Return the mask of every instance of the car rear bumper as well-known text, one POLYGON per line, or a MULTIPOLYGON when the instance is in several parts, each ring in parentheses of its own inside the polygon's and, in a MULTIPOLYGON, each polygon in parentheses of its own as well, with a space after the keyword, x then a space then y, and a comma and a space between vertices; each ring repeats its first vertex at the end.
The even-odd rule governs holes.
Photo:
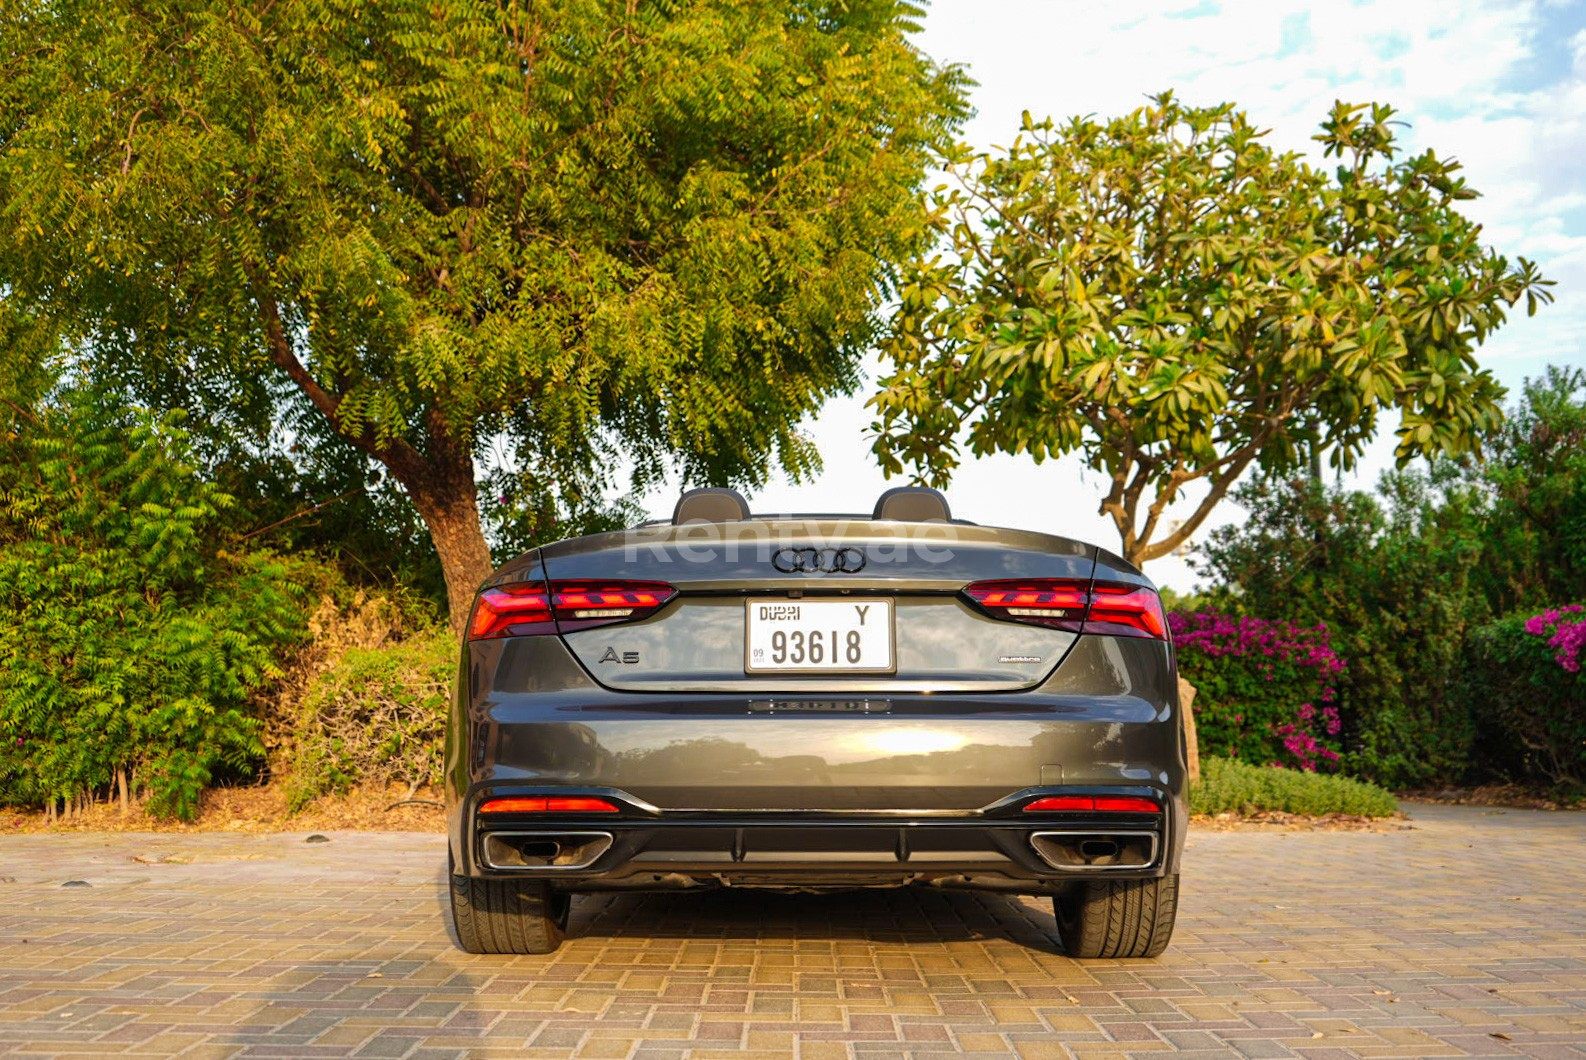
POLYGON ((463 857, 453 871, 478 877, 513 877, 545 880, 570 891, 682 889, 714 886, 795 889, 922 884, 1047 894, 1080 877, 1151 878, 1171 870, 1181 841, 1181 821, 1167 792, 1146 786, 1029 789, 974 812, 921 812, 665 811, 613 789, 490 785, 471 794, 461 819, 463 857), (622 808, 619 814, 481 814, 477 808, 488 798, 539 794, 582 795, 603 798, 622 808), (1073 794, 1146 796, 1166 808, 1159 814, 1076 813, 1030 814, 1020 808, 1036 797, 1073 794))

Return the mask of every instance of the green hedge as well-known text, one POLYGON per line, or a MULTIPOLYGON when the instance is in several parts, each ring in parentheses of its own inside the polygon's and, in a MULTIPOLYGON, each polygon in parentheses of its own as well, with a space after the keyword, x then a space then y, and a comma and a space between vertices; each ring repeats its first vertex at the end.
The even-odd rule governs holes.
POLYGON ((1374 817, 1388 816, 1398 811, 1397 801, 1389 792, 1372 784, 1343 777, 1271 767, 1256 766, 1225 758, 1203 757, 1201 761, 1201 779, 1190 788, 1190 810, 1197 814, 1243 813, 1273 811, 1307 815, 1338 813, 1374 817))

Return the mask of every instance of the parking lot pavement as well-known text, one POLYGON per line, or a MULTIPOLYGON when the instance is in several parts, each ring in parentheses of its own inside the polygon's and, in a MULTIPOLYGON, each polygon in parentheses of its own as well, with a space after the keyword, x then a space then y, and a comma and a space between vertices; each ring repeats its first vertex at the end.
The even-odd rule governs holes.
POLYGON ((66 834, 0 837, 0 1055, 705 1057, 709 1056, 1129 1056, 1180 1050, 1208 1056, 1586 1056, 1586 814, 1417 806, 1415 830, 1396 832, 1204 832, 1191 834, 1179 931, 1159 961, 1071 962, 1051 943, 1052 913, 1045 901, 912 890, 795 897, 740 892, 587 898, 575 903, 570 942, 552 957, 470 957, 452 946, 443 913, 443 838, 427 834, 331 833, 330 843, 305 844, 303 835, 66 834))

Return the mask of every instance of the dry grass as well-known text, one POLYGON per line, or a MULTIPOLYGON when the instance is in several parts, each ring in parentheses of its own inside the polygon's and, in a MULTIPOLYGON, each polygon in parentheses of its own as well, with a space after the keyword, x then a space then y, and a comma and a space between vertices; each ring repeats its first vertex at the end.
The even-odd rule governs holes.
POLYGON ((1304 815, 1273 811, 1260 811, 1247 814, 1222 813, 1215 815, 1195 815, 1190 819, 1193 830, 1228 831, 1354 831, 1387 832, 1409 830, 1415 827, 1402 812, 1386 817, 1373 817, 1351 814, 1333 813, 1321 815, 1304 815))
POLYGON ((293 832, 339 830, 444 832, 441 792, 422 787, 411 797, 429 802, 392 805, 409 797, 406 784, 359 788, 345 795, 320 798, 297 814, 288 813, 288 796, 282 784, 269 785, 211 789, 203 793, 198 817, 193 823, 156 819, 136 805, 124 814, 112 804, 95 804, 66 821, 47 824, 42 810, 0 809, 0 833, 37 832, 122 831, 187 833, 198 832, 293 832))
POLYGON ((1548 810, 1586 810, 1586 796, 1562 794, 1556 791, 1510 784, 1503 784, 1464 788, 1444 788, 1412 790, 1398 793, 1401 799, 1451 805, 1471 805, 1548 810))

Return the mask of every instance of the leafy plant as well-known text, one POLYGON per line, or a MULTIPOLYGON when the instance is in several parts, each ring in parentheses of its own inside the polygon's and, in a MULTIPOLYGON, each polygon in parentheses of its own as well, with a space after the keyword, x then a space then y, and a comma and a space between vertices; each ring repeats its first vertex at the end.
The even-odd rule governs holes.
POLYGON ((1257 609, 1265 616, 1309 627, 1325 623, 1332 648, 1349 664, 1334 680, 1341 730, 1342 769, 1393 787, 1460 782, 1472 773, 1475 733, 1463 690, 1468 632, 1492 618, 1485 591, 1489 505, 1485 491, 1471 485, 1459 467, 1443 462, 1427 472, 1395 472, 1384 476, 1376 493, 1328 488, 1308 479, 1259 479, 1242 488, 1236 498, 1249 517, 1213 533, 1198 562, 1220 587, 1211 594, 1220 608, 1235 613, 1257 609))
POLYGON ((279 671, 276 654, 303 634, 300 582, 307 563, 229 546, 217 530, 233 499, 197 474, 180 416, 126 408, 100 390, 69 386, 50 389, 48 370, 41 370, 30 393, 12 391, 0 409, 0 802, 53 806, 116 790, 125 798, 142 786, 152 813, 186 819, 194 815, 201 790, 219 770, 246 773, 261 751, 248 697, 279 671))
POLYGON ((401 782, 413 787, 440 783, 446 721, 457 668, 457 645, 449 629, 430 627, 401 641, 372 648, 353 647, 308 683, 296 719, 297 748, 286 779, 290 808, 298 810, 323 794, 344 792, 355 784, 401 782))
POLYGON ((1345 777, 1254 765, 1231 759, 1211 756, 1203 757, 1201 779, 1189 789, 1190 812, 1209 815, 1225 813, 1244 814, 1267 811, 1318 816, 1333 813, 1385 818, 1397 812, 1398 804, 1391 793, 1375 785, 1345 777))
POLYGON ((1558 599, 1586 599, 1586 369, 1553 366, 1539 378, 1525 380, 1520 400, 1511 407, 1503 429, 1492 438, 1489 460, 1468 470, 1469 480, 1492 497, 1492 512, 1488 521, 1484 581, 1495 614, 1543 606, 1558 599))
POLYGON ((1024 121, 1019 138, 1004 154, 949 153, 950 182, 931 199, 930 227, 948 247, 932 247, 905 270, 899 305, 882 348, 893 366, 871 403, 877 410, 875 453, 888 475, 911 469, 936 486, 951 478, 962 442, 973 454, 1028 453, 1037 461, 1077 451, 1109 484, 1099 510, 1113 520, 1126 558, 1138 564, 1168 554, 1189 538, 1250 468, 1282 474, 1327 456, 1332 465, 1350 468, 1386 418, 1398 418, 1398 459, 1472 451, 1501 420, 1502 389, 1473 355, 1520 300, 1532 311, 1552 297, 1536 268, 1523 258, 1513 263, 1480 243, 1480 226, 1459 211, 1474 195, 1452 162, 1429 151, 1399 159, 1392 107, 1336 104, 1316 138, 1338 165, 1331 172, 1268 146, 1262 131, 1231 105, 1188 108, 1165 92, 1150 105, 1114 120, 1024 121), (1204 488, 1181 523, 1166 524, 1166 508, 1197 484, 1204 488))
POLYGON ((409 0, 348 4, 22 0, 0 25, 0 283, 89 343, 93 371, 158 407, 183 407, 255 431, 272 421, 282 386, 327 433, 387 470, 422 516, 438 554, 455 624, 492 564, 476 497, 476 458, 487 445, 503 445, 515 466, 535 468, 546 490, 587 494, 629 460, 641 485, 676 469, 690 480, 758 484, 779 468, 800 476, 818 457, 796 426, 832 392, 852 389, 896 265, 928 240, 916 191, 934 146, 950 137, 966 113, 961 72, 933 65, 909 39, 921 9, 901 0, 758 0, 705 4, 409 0))

